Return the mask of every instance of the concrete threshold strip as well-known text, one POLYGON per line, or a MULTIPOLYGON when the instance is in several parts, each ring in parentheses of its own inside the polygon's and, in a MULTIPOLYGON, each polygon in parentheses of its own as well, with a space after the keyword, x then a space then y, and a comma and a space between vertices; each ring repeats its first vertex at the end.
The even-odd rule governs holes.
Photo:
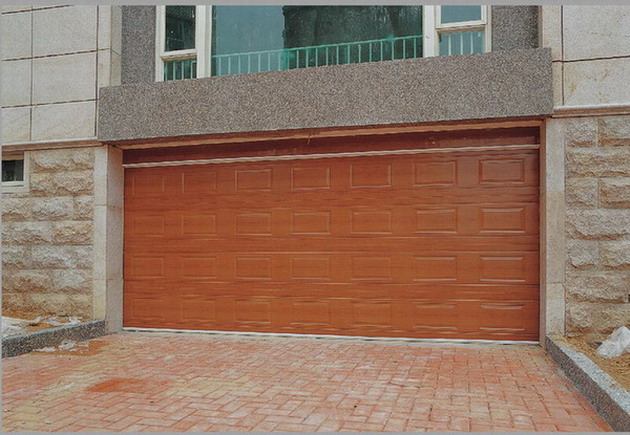
POLYGON ((605 421, 616 431, 623 432, 630 432, 630 392, 624 388, 585 355, 547 336, 546 341, 548 352, 556 362, 564 373, 573 383, 605 421))
POLYGON ((446 343, 463 344, 467 343, 480 344, 517 344, 538 345, 538 341, 497 340, 477 339, 453 339, 431 338, 382 337, 357 336, 345 335, 300 334, 290 333, 245 332, 239 331, 204 330, 184 329, 154 328, 131 327, 123 327, 123 331, 136 332, 173 333, 187 333, 211 335, 231 335, 242 336, 292 338, 306 338, 344 340, 383 341, 429 343, 446 343))

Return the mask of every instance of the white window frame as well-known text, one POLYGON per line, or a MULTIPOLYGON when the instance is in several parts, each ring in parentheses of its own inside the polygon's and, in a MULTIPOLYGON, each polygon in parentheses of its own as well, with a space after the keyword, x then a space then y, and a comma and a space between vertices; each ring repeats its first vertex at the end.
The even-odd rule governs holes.
POLYGON ((21 193, 28 192, 29 188, 29 165, 30 167, 28 152, 23 152, 25 153, 7 154, 2 156, 2 161, 23 160, 23 180, 17 181, 1 181, 1 189, 2 193, 21 193))
MULTIPOLYGON (((155 77, 156 81, 164 81, 164 62, 167 61, 197 57, 197 65, 196 78, 211 77, 211 55, 210 51, 212 34, 212 5, 196 6, 195 31, 195 49, 171 51, 167 52, 164 49, 165 45, 166 5, 158 5, 156 16, 156 38, 155 77)), ((490 19, 490 7, 481 5, 482 15, 480 20, 441 24, 441 6, 435 6, 423 5, 423 12, 423 57, 439 56, 439 34, 444 33, 457 32, 473 30, 485 30, 484 52, 491 52, 490 19)))

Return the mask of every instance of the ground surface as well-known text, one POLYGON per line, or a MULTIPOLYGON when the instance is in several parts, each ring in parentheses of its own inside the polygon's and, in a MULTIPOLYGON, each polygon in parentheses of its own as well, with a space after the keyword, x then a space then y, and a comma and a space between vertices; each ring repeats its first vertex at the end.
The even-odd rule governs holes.
POLYGON ((123 333, 90 341, 89 351, 72 354, 68 352, 32 353, 3 360, 3 430, 82 431, 272 431, 447 431, 596 431, 609 429, 567 379, 558 374, 557 367, 541 348, 531 345, 471 345, 375 342, 353 340, 239 337, 181 334, 123 333))
POLYGON ((609 359, 601 358, 596 352, 597 348, 597 344, 587 337, 575 337, 569 338, 561 337, 555 339, 563 342, 574 349, 584 354, 612 377, 621 385, 626 389, 630 391, 630 352, 621 356, 609 359))

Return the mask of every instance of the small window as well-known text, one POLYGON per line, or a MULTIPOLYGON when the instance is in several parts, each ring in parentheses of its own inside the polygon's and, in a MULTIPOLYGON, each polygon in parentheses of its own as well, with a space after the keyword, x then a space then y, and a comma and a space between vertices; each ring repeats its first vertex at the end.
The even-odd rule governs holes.
POLYGON ((475 21, 480 21, 482 18, 482 10, 481 6, 441 6, 441 24, 456 23, 475 21))
POLYGON ((164 20, 160 29, 163 34, 163 43, 160 55, 163 65, 163 80, 173 80, 195 78, 197 77, 197 61, 198 53, 196 45, 197 25, 196 6, 165 6, 164 20))
POLYGON ((438 38, 438 55, 456 55, 482 53, 487 51, 487 27, 486 8, 479 6, 443 6, 438 9, 438 17, 436 27, 438 38))
POLYGON ((12 185, 21 184, 24 182, 24 162, 23 158, 18 160, 2 160, 2 183, 7 185, 14 184, 12 185))

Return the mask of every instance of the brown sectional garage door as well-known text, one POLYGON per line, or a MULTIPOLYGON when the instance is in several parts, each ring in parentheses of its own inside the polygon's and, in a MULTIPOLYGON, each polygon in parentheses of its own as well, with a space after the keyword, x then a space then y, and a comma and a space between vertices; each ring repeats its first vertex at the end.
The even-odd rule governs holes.
POLYGON ((126 169, 125 199, 125 276, 124 325, 134 327, 398 337, 538 340, 538 150, 497 150, 485 151, 234 163, 126 169))

